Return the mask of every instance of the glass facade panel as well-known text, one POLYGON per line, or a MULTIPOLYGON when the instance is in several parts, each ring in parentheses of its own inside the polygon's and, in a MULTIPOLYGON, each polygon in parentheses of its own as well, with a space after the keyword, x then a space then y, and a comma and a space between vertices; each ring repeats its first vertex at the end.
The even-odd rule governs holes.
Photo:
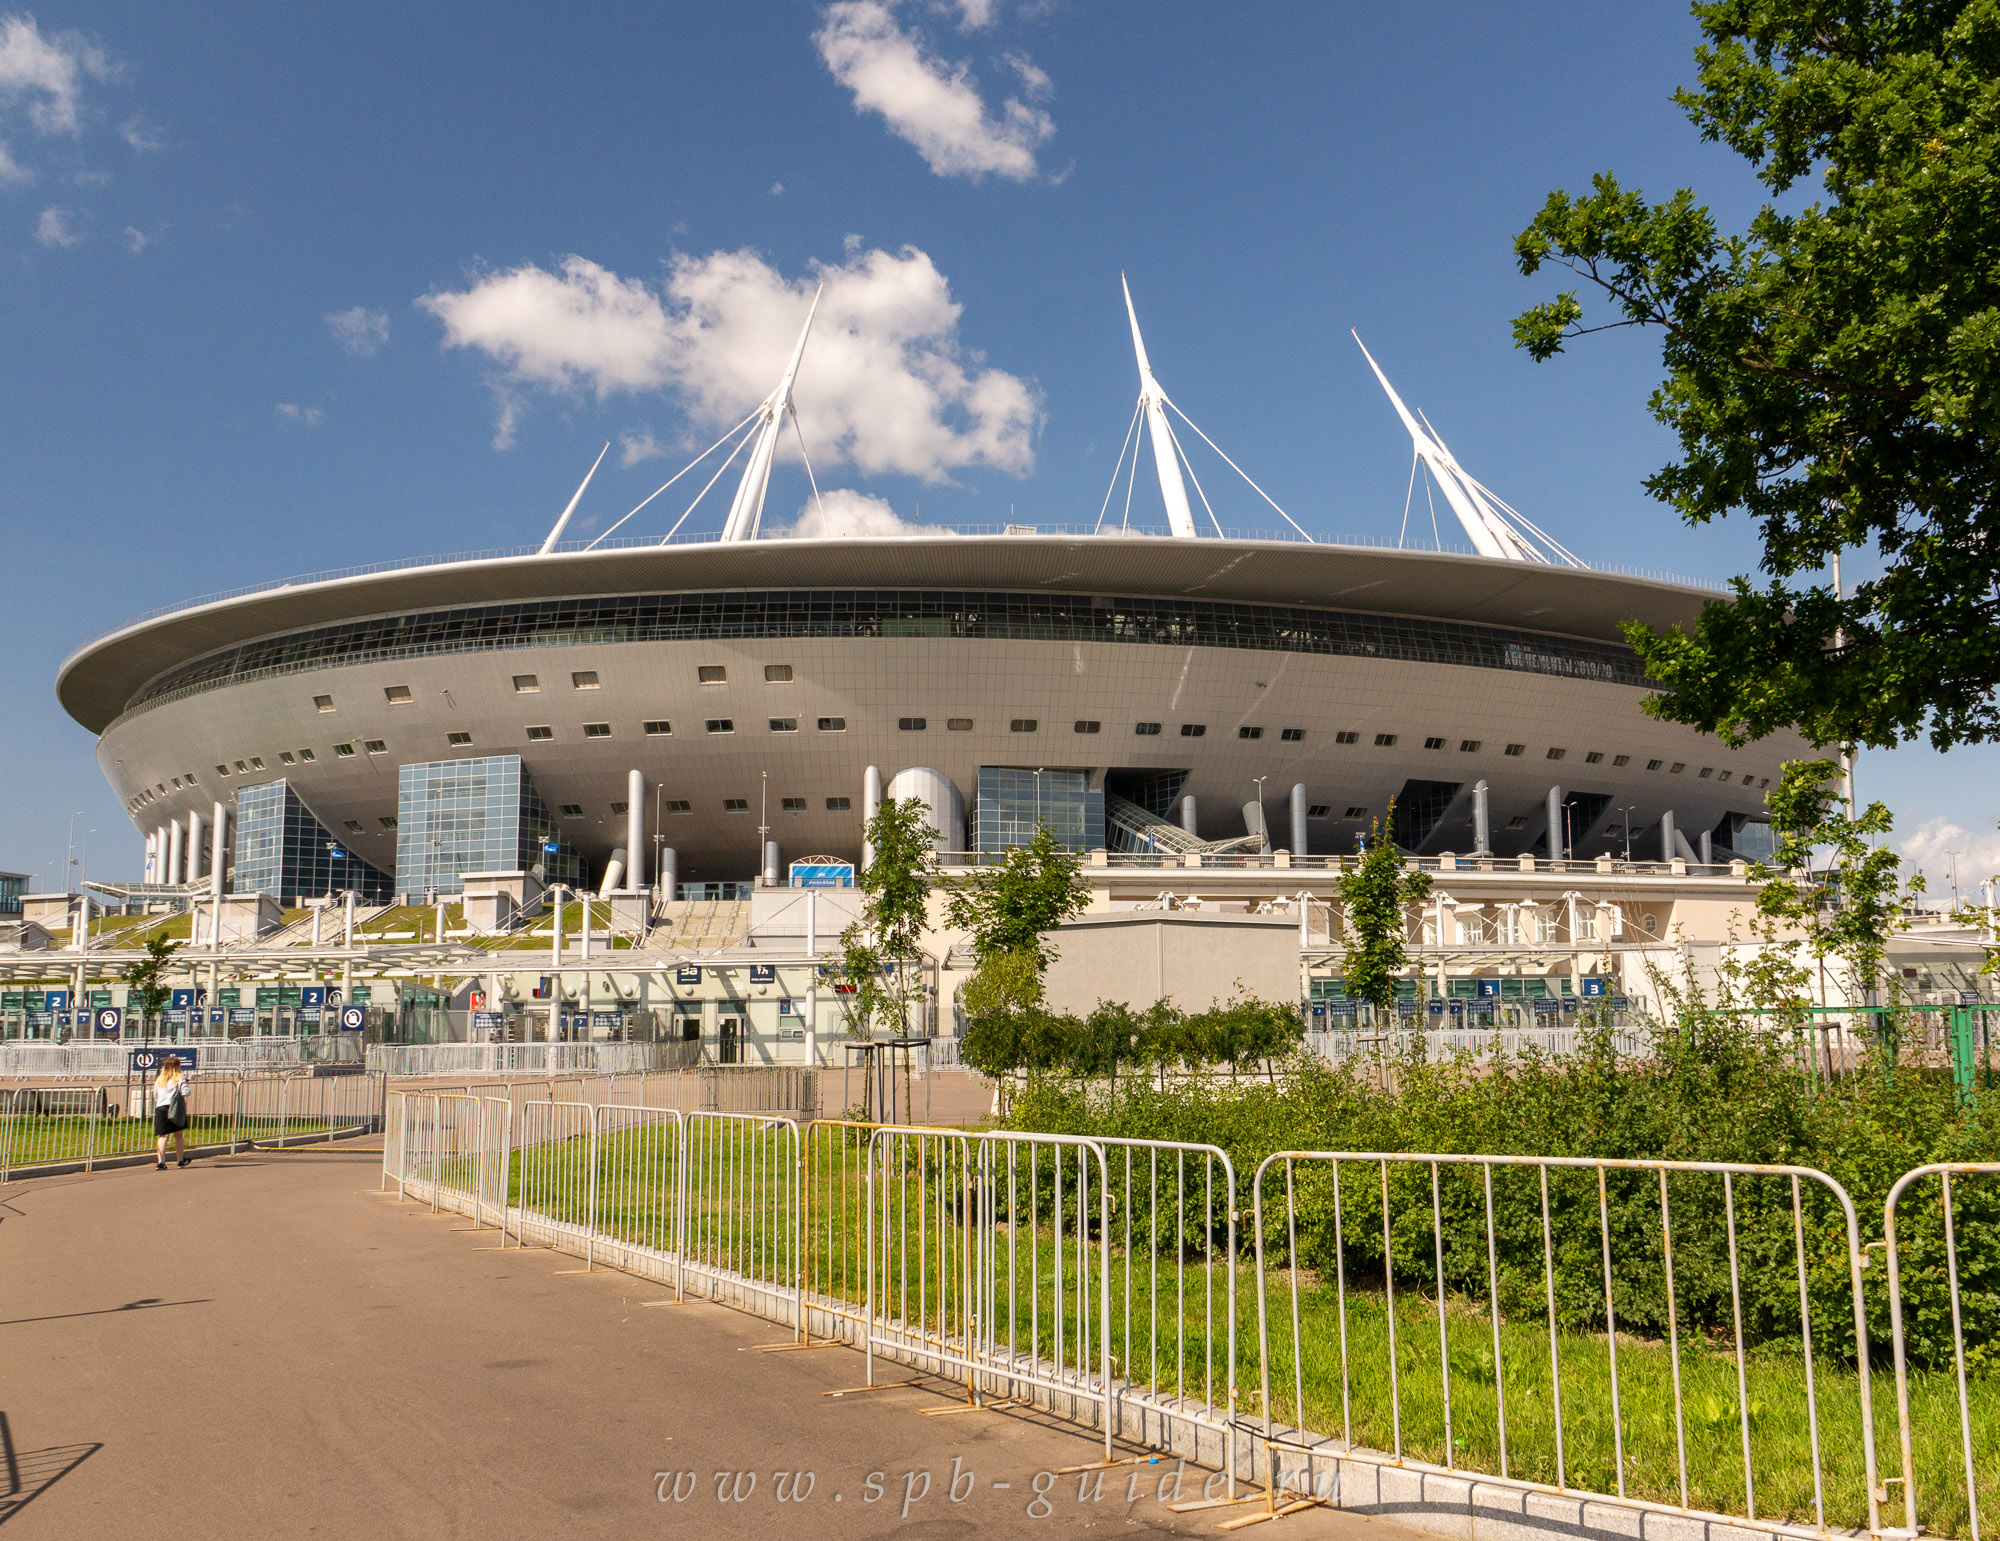
POLYGON ((1646 686, 1638 656, 1621 645, 1477 624, 1332 610, 1180 599, 951 591, 804 591, 582 597, 460 608, 373 618, 263 638, 192 660, 153 679, 134 696, 127 711, 248 680, 352 664, 514 648, 637 642, 819 637, 836 638, 936 637, 1151 644, 1370 657, 1499 669, 1646 686))
POLYGON ((577 883, 582 877, 581 859, 561 841, 553 818, 532 785, 519 756, 505 756, 403 765, 399 772, 395 893, 405 902, 426 902, 432 895, 461 893, 465 873, 540 870, 545 883, 577 883))
POLYGON ((1088 773, 1076 770, 1041 770, 987 766, 980 769, 972 821, 975 850, 995 853, 1032 842, 1038 825, 1047 827, 1052 836, 1072 850, 1083 851, 1105 847, 1104 793, 1090 790, 1088 773))
POLYGON ((236 798, 233 891, 266 893, 288 907, 301 899, 355 890, 366 902, 385 902, 391 893, 389 876, 355 854, 344 840, 337 840, 304 804, 285 780, 237 788, 236 798))
POLYGON ((0 874, 0 915, 19 916, 23 913, 22 899, 26 890, 28 879, 24 874, 0 874))

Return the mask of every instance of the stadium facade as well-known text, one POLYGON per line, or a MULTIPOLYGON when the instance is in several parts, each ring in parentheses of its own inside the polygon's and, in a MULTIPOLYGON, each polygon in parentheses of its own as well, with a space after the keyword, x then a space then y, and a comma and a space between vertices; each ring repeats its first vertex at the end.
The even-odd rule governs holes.
POLYGON ((944 851, 991 854, 1045 824, 1079 850, 1345 852, 1393 807, 1392 837, 1409 851, 1705 859, 1764 853, 1763 792, 1799 744, 1780 735, 1741 750, 1643 713, 1648 685, 1620 625, 1691 621, 1711 590, 1587 568, 1479 485, 1390 391, 1423 467, 1473 540, 1473 554, 1196 533, 1175 436, 1133 320, 1142 383, 1131 447, 1150 434, 1169 532, 924 531, 874 538, 780 539, 760 533, 763 498, 800 354, 742 435, 747 464, 720 536, 672 542, 563 542, 569 510, 539 549, 308 579, 188 605, 123 626, 79 649, 59 672, 62 705, 99 739, 99 762, 145 840, 149 883, 265 891, 284 902, 336 891, 426 899, 498 872, 611 889, 753 881, 805 856, 863 858, 863 820, 880 795, 923 795, 944 851))

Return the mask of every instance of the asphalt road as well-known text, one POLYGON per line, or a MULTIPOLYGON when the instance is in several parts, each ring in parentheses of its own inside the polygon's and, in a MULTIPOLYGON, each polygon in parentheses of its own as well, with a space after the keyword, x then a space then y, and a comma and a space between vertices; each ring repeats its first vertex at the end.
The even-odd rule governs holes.
MULTIPOLYGON (((1167 1465, 1055 1476, 1102 1453, 1090 1436, 1049 1420, 1009 1412, 922 1416, 949 1403, 945 1386, 823 1396, 863 1380, 861 1356, 846 1348, 760 1354, 787 1334, 770 1323, 705 1303, 648 1307, 664 1290, 542 1250, 494 1250, 493 1234, 378 1194, 379 1161, 360 1154, 250 1154, 160 1173, 148 1168, 0 1186, 0 1525, 16 1538, 204 1534, 222 1537, 631 1537, 652 1534, 849 1537, 1213 1534, 1217 1521, 1245 1510, 1172 1515, 1158 1498, 1167 1465)), ((1393 1522, 1318 1510, 1284 1519, 1273 1536, 1416 1541, 1393 1522)), ((1195 1498, 1208 1472, 1187 1468, 1180 1496, 1195 1498)))

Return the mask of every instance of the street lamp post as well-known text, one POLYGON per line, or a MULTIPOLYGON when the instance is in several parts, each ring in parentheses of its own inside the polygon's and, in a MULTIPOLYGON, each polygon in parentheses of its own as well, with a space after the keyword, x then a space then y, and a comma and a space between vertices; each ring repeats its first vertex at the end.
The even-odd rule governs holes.
POLYGON ((1628 865, 1631 860, 1631 841, 1632 831, 1630 815, 1636 810, 1636 804, 1623 805, 1620 811, 1623 816, 1623 828, 1625 847, 1625 860, 1628 865))
POLYGON ((1264 810, 1264 800, 1263 787, 1267 776, 1252 777, 1256 790, 1256 798, 1260 828, 1256 832, 1262 836, 1264 848, 1268 852, 1271 847, 1271 843, 1268 832, 1268 823, 1264 810))

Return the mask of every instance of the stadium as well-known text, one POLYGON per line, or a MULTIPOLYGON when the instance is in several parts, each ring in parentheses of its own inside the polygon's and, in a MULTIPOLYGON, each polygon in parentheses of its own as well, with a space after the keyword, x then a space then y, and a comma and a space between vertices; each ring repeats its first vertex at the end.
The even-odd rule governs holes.
POLYGON ((1199 533, 1181 474, 1186 458, 1132 318, 1142 388, 1127 446, 1149 437, 1168 530, 1109 525, 805 539, 762 533, 763 500, 807 336, 722 465, 747 452, 724 528, 710 537, 563 540, 572 505, 538 548, 321 575, 187 604, 122 626, 80 648, 59 671, 61 704, 98 738, 99 763, 145 840, 148 884, 265 892, 283 903, 351 889, 368 898, 433 899, 494 873, 613 891, 720 894, 810 857, 862 860, 864 819, 880 796, 922 796, 942 851, 976 860, 1047 826, 1079 851, 1347 853, 1393 805, 1392 837, 1408 851, 1723 861, 1768 850, 1762 794, 1798 743, 1781 735, 1741 750, 1642 713, 1649 686, 1620 624, 1688 622, 1714 590, 1585 566, 1474 480, 1382 380, 1422 467, 1472 539, 1471 553, 1261 536, 1199 533))

